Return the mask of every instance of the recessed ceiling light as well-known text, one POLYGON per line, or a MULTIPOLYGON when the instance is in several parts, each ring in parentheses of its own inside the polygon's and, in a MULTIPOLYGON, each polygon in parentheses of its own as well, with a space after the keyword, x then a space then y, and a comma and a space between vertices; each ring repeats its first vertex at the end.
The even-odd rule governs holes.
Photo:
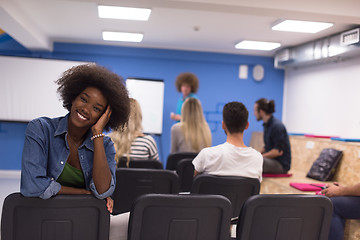
POLYGON ((139 33, 135 33, 119 32, 112 32, 106 31, 102 33, 103 39, 103 40, 110 41, 115 41, 134 42, 141 42, 143 38, 143 34, 139 33))
POLYGON ((280 43, 270 42, 254 41, 244 40, 235 45, 235 48, 240 49, 259 50, 270 51, 277 48, 281 46, 281 44, 280 43))
POLYGON ((149 18, 151 11, 151 9, 141 8, 121 7, 115 6, 109 6, 99 5, 98 8, 98 14, 100 18, 124 19, 129 20, 136 20, 147 21, 149 18))
POLYGON ((272 27, 272 30, 283 31, 297 32, 310 33, 316 33, 323 30, 333 26, 333 24, 332 23, 318 22, 302 21, 294 20, 285 20, 277 24, 272 27))

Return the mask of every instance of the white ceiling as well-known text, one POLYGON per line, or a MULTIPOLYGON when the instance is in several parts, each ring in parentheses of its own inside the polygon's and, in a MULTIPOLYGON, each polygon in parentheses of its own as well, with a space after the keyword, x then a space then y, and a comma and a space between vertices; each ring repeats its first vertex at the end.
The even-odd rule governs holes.
POLYGON ((17 41, 30 50, 52 50, 53 42, 65 42, 137 47, 171 49, 203 51, 264 56, 274 56, 276 50, 268 52, 260 51, 240 50, 233 48, 237 42, 244 39, 251 40, 280 42, 283 47, 290 47, 350 29, 360 24, 360 0, 354 0, 242 0, 84 0, 0 0, 0 27, 17 41), (107 5, 151 8, 152 12, 148 22, 137 21, 104 19, 98 19, 97 7, 98 4, 107 5), (334 27, 315 34, 271 31, 272 24, 282 18, 300 20, 334 22, 334 27), (140 43, 109 42, 102 40, 102 30, 117 31, 140 32, 144 34, 144 40, 140 43))

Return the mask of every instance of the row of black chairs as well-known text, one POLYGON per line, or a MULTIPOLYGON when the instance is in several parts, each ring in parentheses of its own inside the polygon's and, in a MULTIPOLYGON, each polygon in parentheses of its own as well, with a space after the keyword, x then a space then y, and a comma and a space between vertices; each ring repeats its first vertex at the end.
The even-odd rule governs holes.
MULTIPOLYGON (((122 168, 124 167, 135 168, 162 169, 164 168, 162 162, 156 160, 148 159, 144 160, 138 159, 131 159, 130 157, 129 166, 127 166, 127 157, 124 156, 119 159, 118 163, 118 167, 122 168)), ((165 169, 172 170, 176 170, 179 162, 184 159, 194 159, 197 155, 199 153, 191 152, 180 152, 176 153, 172 153, 168 155, 165 169)))
MULTIPOLYGON (((277 238, 264 238, 267 239, 284 239, 294 233, 300 236, 306 236, 305 238, 301 237, 297 239, 315 239, 317 238, 309 238, 308 229, 305 234, 298 228, 310 229, 307 225, 302 223, 303 219, 307 218, 312 215, 309 211, 301 210, 306 216, 283 218, 286 216, 288 209, 284 212, 276 211, 281 213, 280 216, 276 215, 272 211, 268 212, 261 208, 249 210, 245 211, 244 202, 252 196, 259 194, 260 184, 258 180, 254 179, 239 177, 224 177, 208 175, 200 175, 195 177, 193 182, 192 176, 189 186, 191 195, 177 195, 182 189, 181 187, 182 183, 178 176, 179 170, 175 171, 158 169, 118 168, 116 172, 117 184, 113 195, 114 203, 113 215, 131 211, 131 215, 129 228, 129 239, 139 239, 137 232, 144 227, 145 237, 141 234, 141 239, 224 239, 220 229, 222 225, 217 222, 218 227, 211 230, 219 230, 214 236, 213 231, 200 230, 208 233, 207 238, 201 233, 199 233, 200 229, 197 225, 199 221, 205 225, 214 224, 212 220, 219 221, 220 218, 213 216, 200 214, 204 209, 195 203, 191 206, 190 201, 201 202, 205 206, 206 201, 213 203, 212 201, 218 202, 225 198, 230 204, 230 211, 224 209, 227 204, 224 201, 221 206, 216 206, 223 216, 227 216, 225 222, 221 220, 227 227, 228 234, 230 218, 237 218, 241 212, 240 216, 246 213, 253 216, 258 213, 272 216, 274 221, 280 218, 279 223, 271 226, 268 231, 248 230, 243 229, 250 229, 247 225, 248 221, 242 222, 243 217, 231 223, 237 224, 237 239, 264 239, 259 236, 272 236, 268 234, 275 228, 277 238), (147 222, 152 219, 150 222, 158 222, 157 214, 161 214, 162 218, 162 223, 152 227, 152 224, 144 226, 137 221, 131 219, 137 219, 140 215, 151 212, 140 222, 147 222), (149 206, 149 208, 140 207, 136 207, 137 203, 144 201, 148 204, 159 202, 161 205, 149 206), (182 211, 195 213, 192 217, 181 214, 182 211), (248 231, 251 236, 258 236, 255 238, 244 237, 248 231), (157 228, 153 236, 147 232, 157 228), (171 238, 163 238, 162 233, 170 237, 171 238), (173 212, 173 208, 178 209, 178 212, 173 212), (266 231, 266 235, 258 235, 266 231), (168 216, 164 209, 168 209, 168 216), (210 200, 205 200, 208 196, 210 200), (135 211, 139 208, 143 210, 135 211), (184 219, 193 219, 188 221, 184 219), (139 200, 144 198, 146 200, 139 200)), ((76 229, 81 229, 82 225, 73 224, 76 220, 64 221, 51 220, 41 221, 41 231, 33 234, 41 234, 43 240, 48 238, 44 237, 44 232, 52 239, 69 239, 68 237, 73 234, 80 234, 71 230, 76 225, 76 229), (43 227, 49 229, 44 231, 43 227), (64 238, 58 237, 63 235, 64 238)), ((30 214, 22 209, 17 208, 17 212, 21 211, 20 218, 22 219, 19 224, 25 225, 29 220, 28 218, 35 214, 38 210, 32 210, 34 214, 30 214)), ((310 200, 300 200, 306 198, 292 195, 289 200, 279 201, 278 202, 280 208, 288 205, 284 204, 295 199, 303 201, 306 203, 310 200)), ((177 162, 186 161, 190 166, 187 172, 193 174, 192 158, 185 159, 178 158, 177 162)), ((56 201, 64 203, 64 196, 55 196, 56 201)), ((21 237, 9 238, 9 234, 1 239, 22 239, 21 237)), ((290 211, 296 215, 299 208, 296 207, 290 211)), ((35 219, 30 226, 37 227, 37 220, 35 219)), ((80 216, 83 212, 74 211, 75 215, 80 216)), ((101 235, 102 237, 96 239, 107 239, 107 235, 101 235)), ((277 199, 287 196, 282 195, 273 197, 277 199)), ((11 230, 12 234, 24 234, 11 230)), ((1 229, 7 229, 7 226, 3 227, 3 217, 1 229)), ((96 212, 100 211, 98 207, 92 210, 96 212)), ((34 197, 29 201, 37 202, 34 197)), ((213 212, 209 209, 204 212, 213 212)), ((21 197, 22 201, 28 201, 21 197)), ((53 200, 45 200, 49 203, 53 200)), ((66 216, 72 218, 72 214, 66 216)), ((97 222, 91 222, 92 226, 97 222)), ((325 217, 325 210, 322 212, 325 217)), ((266 201, 276 201, 267 199, 266 201)), ((210 203, 209 207, 214 207, 210 203)), ((315 203, 314 207, 319 207, 315 203)), ((39 239, 30 237, 29 239, 39 239)), ((78 207, 75 203, 74 208, 78 207)), ((294 208, 291 202, 290 206, 294 208)), ((75 239, 83 239, 82 237, 78 238, 75 239)), ((13 202, 11 199, 7 201, 13 202)), ((318 216, 318 212, 314 214, 318 216)), ((86 239, 94 239, 87 237, 86 239)), ((324 234, 322 229, 321 234, 324 234)), ((10 232, 6 231, 7 235, 10 232)), ((60 215, 53 215, 58 217, 60 215)), ((322 237, 317 239, 324 239, 322 237)), ((88 211, 86 209, 81 210, 88 211)), ((29 208, 24 209, 29 210, 29 208)))
MULTIPOLYGON (((196 157, 198 153, 190 152, 180 152, 178 153, 174 153, 170 154, 167 158, 166 167, 165 169, 170 170, 176 171, 179 177, 180 181, 180 191, 184 192, 188 192, 190 191, 193 179, 194 167, 192 164, 192 160, 196 157)), ((162 162, 150 159, 143 160, 133 159, 131 158, 127 166, 127 157, 121 157, 118 162, 118 168, 134 168, 157 169, 164 169, 163 166, 162 162)))
MULTIPOLYGON (((1 240, 26 240, 31 239, 54 240, 82 239, 91 240, 105 240, 109 238, 109 216, 104 201, 97 199, 90 195, 59 195, 47 200, 36 198, 23 197, 20 193, 15 193, 8 196, 4 202, 1 223, 1 240)), ((164 194, 148 194, 138 197, 134 202, 131 209, 128 231, 128 240, 228 240, 231 211, 231 204, 228 199, 220 195, 186 195, 164 194)), ((290 239, 309 240, 327 240, 331 220, 332 210, 332 203, 327 197, 319 195, 301 195, 266 194, 262 195, 255 195, 246 200, 240 212, 237 227, 236 240, 286 240, 290 239)))
MULTIPOLYGON (((118 214, 130 211, 131 206, 135 199, 141 195, 150 193, 163 194, 176 194, 180 192, 180 183, 178 175, 173 171, 167 170, 149 169, 118 168, 116 171, 116 187, 113 195, 114 205, 114 209, 113 214, 118 214)), ((253 195, 259 194, 260 188, 260 183, 258 179, 230 176, 217 176, 204 174, 200 174, 194 178, 190 192, 192 194, 211 194, 222 195, 229 199, 233 206, 232 217, 237 217, 244 202, 248 198, 253 195)))
MULTIPOLYGON (((190 195, 186 196, 166 195, 155 195, 151 194, 142 196, 136 200, 131 211, 129 226, 129 240, 151 240, 155 239, 162 240, 225 240, 232 239, 229 235, 229 228, 231 212, 231 205, 228 199, 219 195, 190 195)), ((237 240, 327 240, 330 226, 332 211, 331 201, 326 197, 319 195, 300 195, 269 194, 265 195, 255 195, 247 199, 240 213, 237 224, 236 235, 237 240)))
MULTIPOLYGON (((231 203, 231 217, 236 219, 239 215, 241 209, 245 201, 251 196, 259 194, 260 188, 260 184, 258 180, 254 179, 239 177, 224 177, 208 175, 200 175, 195 177, 194 182, 191 177, 190 190, 190 194, 208 194, 225 196, 231 203)), ((124 197, 124 192, 121 193, 121 188, 117 187, 118 193, 118 199, 122 199, 127 201, 127 206, 118 213, 127 212, 132 205, 134 199, 145 193, 158 193, 162 194, 171 193, 177 193, 181 188, 177 187, 176 179, 174 171, 160 170, 140 170, 139 174, 135 174, 136 170, 124 169, 117 169, 117 176, 126 175, 133 179, 129 181, 135 184, 132 186, 127 185, 130 194, 125 194, 130 197, 124 197), (167 180, 161 179, 162 174, 167 180), (160 182, 167 182, 165 186, 160 182), (153 172, 157 177, 152 177, 153 172)), ((328 230, 328 225, 326 225, 319 238, 307 238, 314 233, 307 230, 303 233, 299 228, 309 229, 308 225, 297 222, 306 218, 305 217, 311 217, 312 212, 299 210, 308 216, 302 216, 297 220, 283 218, 278 226, 271 225, 270 230, 276 227, 277 231, 274 236, 280 236, 280 239, 286 239, 294 234, 297 236, 306 236, 297 239, 326 239, 322 237, 328 230)), ((184 159, 179 158, 176 162, 186 161, 191 167, 189 171, 193 174, 192 158, 184 159)), ((269 231, 265 231, 265 235, 261 235, 264 231, 256 231, 248 234, 263 236, 270 236, 269 231)), ((246 231, 238 230, 243 228, 238 226, 237 236, 241 235, 246 236, 246 231)), ((292 200, 294 196, 290 196, 289 200, 279 201, 280 207, 285 206, 284 203, 292 200)), ((231 223, 244 225, 247 222, 241 222, 236 220, 231 223)), ((121 179, 118 178, 117 181, 123 181, 126 185, 126 177, 121 179)), ((326 211, 332 210, 331 201, 329 206, 326 211)), ((273 218, 274 222, 279 216, 275 214, 273 218)), ((115 210, 117 201, 114 193, 115 210)), ((268 239, 266 238, 257 237, 253 239, 268 239)), ((291 210, 295 212, 300 209, 295 208, 291 210)), ((305 198, 303 197, 296 197, 297 200, 305 198)), ((251 239, 246 237, 238 238, 239 239, 251 239)), ((331 214, 327 215, 329 221, 331 214)), ((314 215, 316 220, 317 214, 314 215)), ((188 239, 186 238, 177 238, 180 239, 188 239)), ((319 229, 318 224, 316 229, 319 229)), ((270 239, 277 239, 275 238, 267 238, 270 239)), ((177 173, 179 172, 177 168, 177 173)))

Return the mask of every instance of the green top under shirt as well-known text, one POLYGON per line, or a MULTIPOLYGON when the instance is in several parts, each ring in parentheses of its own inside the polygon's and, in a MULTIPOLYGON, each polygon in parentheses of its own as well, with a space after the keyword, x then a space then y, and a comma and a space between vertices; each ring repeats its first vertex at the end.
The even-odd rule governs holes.
POLYGON ((74 167, 67 163, 66 162, 63 170, 59 177, 58 176, 57 182, 64 186, 70 187, 81 188, 85 188, 85 182, 84 175, 82 171, 74 167))

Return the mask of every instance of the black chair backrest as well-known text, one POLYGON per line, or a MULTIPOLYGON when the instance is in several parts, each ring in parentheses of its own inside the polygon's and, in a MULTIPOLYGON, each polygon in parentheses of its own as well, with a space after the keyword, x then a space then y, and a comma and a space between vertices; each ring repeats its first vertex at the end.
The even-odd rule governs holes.
POLYGON ((119 168, 116 171, 116 185, 115 190, 112 197, 114 201, 113 215, 120 214, 120 213, 129 212, 132 204, 137 197, 141 195, 150 193, 175 194, 179 193, 179 180, 177 174, 173 171, 153 169, 119 168))
POLYGON ((180 191, 183 192, 188 192, 191 190, 192 182, 193 182, 194 168, 193 163, 192 165, 193 158, 186 158, 179 161, 176 167, 176 173, 178 174, 180 182, 180 191))
MULTIPOLYGON (((129 168, 137 168, 156 169, 163 169, 163 165, 162 162, 155 160, 151 159, 141 160, 134 159, 130 159, 129 164, 129 168)), ((126 164, 127 162, 127 161, 126 157, 123 157, 119 159, 117 166, 119 168, 127 168, 126 164)))
POLYGON ((199 153, 189 152, 179 152, 177 153, 173 153, 168 155, 166 166, 166 169, 171 170, 176 170, 177 163, 181 160, 186 158, 190 158, 194 159, 197 155, 199 153))
POLYGON ((329 198, 320 195, 274 194, 265 194, 250 197, 245 203, 239 217, 237 228, 237 239, 245 240, 256 240, 260 239, 275 240, 327 240, 332 216, 332 204, 329 198))
POLYGON ((199 174, 194 178, 192 186, 191 193, 208 194, 217 194, 222 195, 228 198, 232 204, 232 218, 238 217, 243 204, 250 196, 259 194, 260 188, 260 183, 258 179, 241 177, 233 176, 217 176, 206 174, 199 174))
POLYGON ((150 194, 141 196, 135 201, 130 214, 128 237, 129 240, 185 240, 228 240, 229 236, 229 232, 231 209, 231 205, 228 199, 222 196, 216 195, 178 195, 150 194))
POLYGON ((36 197, 25 197, 18 193, 12 193, 5 198, 3 206, 1 222, 1 239, 8 240, 27 240, 31 239, 52 240, 82 239, 91 240, 101 240, 109 238, 109 227, 110 215, 107 210, 105 201, 96 198, 91 195, 58 195, 46 200, 36 197))

